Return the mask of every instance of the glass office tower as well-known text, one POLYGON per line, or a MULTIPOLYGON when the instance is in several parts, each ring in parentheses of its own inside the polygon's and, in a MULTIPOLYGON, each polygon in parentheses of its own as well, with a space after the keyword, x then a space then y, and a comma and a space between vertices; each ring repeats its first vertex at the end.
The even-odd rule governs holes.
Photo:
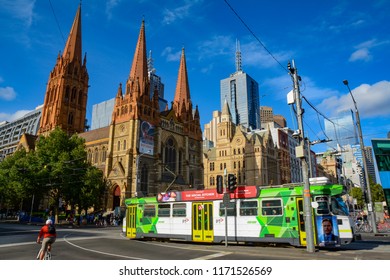
POLYGON ((258 83, 243 71, 239 71, 220 81, 221 102, 221 109, 223 106, 226 99, 232 116, 232 120, 236 125, 241 124, 247 128, 256 129, 260 129, 260 115, 259 88, 258 83))

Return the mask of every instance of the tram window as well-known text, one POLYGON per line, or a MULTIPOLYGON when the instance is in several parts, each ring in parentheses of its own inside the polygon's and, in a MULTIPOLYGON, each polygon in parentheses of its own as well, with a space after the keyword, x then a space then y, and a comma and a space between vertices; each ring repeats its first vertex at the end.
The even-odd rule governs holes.
POLYGON ((172 216, 175 217, 186 217, 186 205, 185 203, 182 203, 178 204, 173 204, 173 209, 172 216))
POLYGON ((144 217, 155 217, 156 215, 156 209, 155 205, 145 205, 144 208, 144 217))
POLYGON ((279 199, 271 199, 269 200, 262 200, 262 205, 261 203, 262 210, 261 212, 263 216, 276 216, 281 215, 283 214, 282 205, 282 201, 279 199))
POLYGON ((169 217, 170 215, 170 204, 161 204, 163 205, 158 205, 158 216, 161 217, 169 217))
POLYGON ((332 197, 331 200, 330 209, 331 207, 331 212, 335 215, 349 215, 349 212, 347 206, 341 197, 336 197, 338 198, 332 197))
POLYGON ((324 215, 329 214, 329 208, 328 197, 324 196, 320 196, 322 197, 316 197, 315 199, 318 204, 318 208, 316 209, 317 213, 317 214, 321 214, 324 215))
POLYGON ((258 205, 257 201, 241 201, 240 204, 240 216, 257 216, 258 210, 258 205))
MULTIPOLYGON (((236 210, 235 203, 233 208, 227 208, 227 216, 236 216, 236 210)), ((225 216, 225 206, 224 208, 223 203, 220 203, 219 210, 219 216, 225 216)))

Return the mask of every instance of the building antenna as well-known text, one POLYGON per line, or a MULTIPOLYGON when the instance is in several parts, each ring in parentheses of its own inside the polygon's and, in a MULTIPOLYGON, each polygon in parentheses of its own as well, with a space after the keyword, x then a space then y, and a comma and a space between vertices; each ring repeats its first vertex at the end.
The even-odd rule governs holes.
POLYGON ((242 71, 242 61, 240 48, 240 44, 238 39, 236 39, 236 72, 238 72, 242 71))

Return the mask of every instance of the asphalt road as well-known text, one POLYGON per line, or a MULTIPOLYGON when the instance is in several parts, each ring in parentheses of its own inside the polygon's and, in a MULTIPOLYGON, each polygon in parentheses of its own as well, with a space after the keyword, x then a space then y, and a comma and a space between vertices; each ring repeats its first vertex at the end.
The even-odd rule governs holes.
MULTIPOLYGON (((289 246, 271 246, 267 244, 261 245, 245 246, 238 244, 230 244, 226 246, 222 244, 206 244, 178 242, 135 241, 125 238, 121 231, 121 227, 108 227, 104 228, 88 227, 75 228, 57 227, 58 238, 53 247, 52 256, 54 260, 390 260, 390 234, 376 236, 367 234, 362 235, 361 239, 341 248, 333 249, 320 249, 313 253, 308 253, 305 248, 296 248, 289 246)), ((34 260, 40 247, 35 241, 41 226, 0 222, 0 260, 34 260)))

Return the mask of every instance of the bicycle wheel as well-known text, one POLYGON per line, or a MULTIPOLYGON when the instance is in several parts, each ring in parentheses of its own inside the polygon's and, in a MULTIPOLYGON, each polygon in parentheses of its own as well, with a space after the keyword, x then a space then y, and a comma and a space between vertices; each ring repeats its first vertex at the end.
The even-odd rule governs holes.
POLYGON ((364 225, 364 232, 368 233, 372 232, 372 228, 368 223, 364 225))
POLYGON ((44 258, 46 260, 51 260, 52 259, 51 252, 47 251, 44 258))
POLYGON ((39 260, 40 258, 41 249, 40 249, 37 254, 36 259, 39 260))
POLYGON ((357 233, 361 231, 361 226, 357 224, 355 224, 354 228, 354 232, 357 233))

